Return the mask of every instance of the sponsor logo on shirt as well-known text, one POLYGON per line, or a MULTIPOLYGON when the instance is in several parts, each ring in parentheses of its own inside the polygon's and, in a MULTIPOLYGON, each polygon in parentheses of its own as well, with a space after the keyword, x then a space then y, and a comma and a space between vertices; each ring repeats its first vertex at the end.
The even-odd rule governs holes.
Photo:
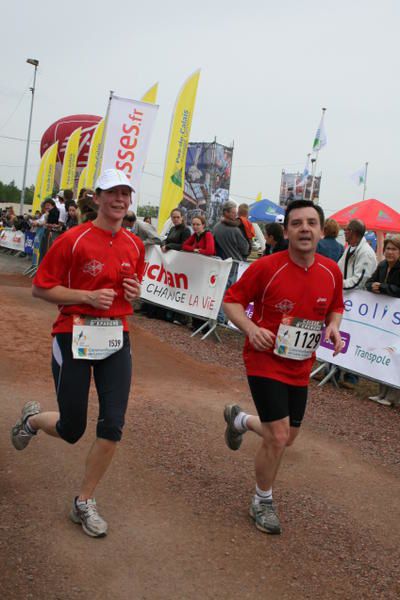
POLYGON ((104 264, 94 259, 84 264, 83 269, 83 273, 87 273, 93 277, 95 277, 100 274, 103 269, 104 265, 104 264))
POLYGON ((288 299, 284 299, 274 306, 279 311, 285 314, 289 314, 294 309, 295 303, 294 303, 288 299))

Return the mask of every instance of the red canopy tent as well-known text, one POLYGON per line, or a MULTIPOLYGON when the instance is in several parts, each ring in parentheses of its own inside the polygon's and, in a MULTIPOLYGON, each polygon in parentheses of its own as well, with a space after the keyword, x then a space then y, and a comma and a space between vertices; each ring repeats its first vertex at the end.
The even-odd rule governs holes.
POLYGON ((379 259, 382 255, 383 241, 383 232, 400 233, 400 213, 391 208, 378 200, 374 199, 368 199, 351 205, 331 215, 330 218, 335 219, 339 224, 343 226, 353 219, 359 219, 364 222, 367 230, 371 230, 377 232, 377 254, 379 259))
POLYGON ((345 225, 352 219, 359 219, 363 221, 367 230, 400 233, 400 214, 393 209, 376 199, 368 199, 351 205, 331 215, 330 218, 334 219, 341 225, 345 225))

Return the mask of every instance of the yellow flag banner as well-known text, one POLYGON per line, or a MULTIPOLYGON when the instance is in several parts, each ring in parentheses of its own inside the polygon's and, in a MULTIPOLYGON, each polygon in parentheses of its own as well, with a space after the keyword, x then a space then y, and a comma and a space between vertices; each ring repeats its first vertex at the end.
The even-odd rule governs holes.
POLYGON ((41 192, 41 196, 42 200, 46 199, 47 197, 52 196, 54 183, 55 171, 57 157, 58 145, 58 140, 46 151, 46 155, 48 151, 48 154, 44 166, 42 179, 41 192))
POLYGON ((199 69, 187 79, 178 96, 172 118, 165 164, 163 183, 161 198, 158 221, 158 228, 160 232, 169 216, 172 209, 178 206, 183 197, 184 187, 186 157, 197 90, 200 73, 199 69))
POLYGON ((103 136, 105 119, 102 119, 97 126, 92 138, 87 164, 86 183, 85 187, 93 188, 95 181, 96 172, 98 172, 100 168, 101 157, 102 147, 102 142, 103 136))
POLYGON ((84 167, 81 172, 79 178, 78 184, 76 197, 79 199, 79 195, 82 188, 86 187, 86 183, 87 167, 84 167))
POLYGON ((70 135, 65 152, 64 157, 61 178, 60 185, 60 189, 74 189, 75 179, 76 167, 79 150, 79 145, 82 128, 78 128, 70 135))
POLYGON ((152 104, 156 104, 157 99, 158 87, 158 83, 156 83, 145 93, 141 99, 142 102, 150 103, 152 104))
POLYGON ((37 175, 35 185, 32 207, 32 214, 34 215, 37 210, 39 210, 43 199, 42 196, 42 186, 44 167, 49 153, 52 148, 48 148, 48 150, 43 154, 37 175))
POLYGON ((257 195, 256 200, 254 201, 258 202, 262 200, 262 192, 259 192, 257 195))

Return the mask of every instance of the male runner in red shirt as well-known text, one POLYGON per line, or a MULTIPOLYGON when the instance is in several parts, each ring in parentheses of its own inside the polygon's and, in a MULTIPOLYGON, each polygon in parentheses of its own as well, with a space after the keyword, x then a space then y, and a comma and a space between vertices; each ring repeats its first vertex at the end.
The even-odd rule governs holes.
POLYGON ((99 206, 96 220, 74 227, 58 238, 41 263, 33 283, 33 296, 58 304, 59 314, 53 326, 53 345, 52 366, 59 412, 42 412, 38 402, 30 401, 23 407, 21 416, 10 434, 15 449, 23 450, 39 430, 73 444, 79 440, 86 428, 88 401, 91 374, 93 370, 99 401, 99 414, 95 441, 87 457, 84 477, 78 494, 73 501, 71 519, 82 526, 85 533, 93 537, 104 537, 107 532, 107 522, 98 514, 94 494, 95 489, 110 464, 118 442, 121 438, 131 381, 132 361, 126 316, 132 314, 132 301, 140 295, 140 286, 144 265, 144 246, 140 239, 120 226, 130 204, 132 187, 124 172, 108 169, 97 179, 95 202, 99 206))
POLYGON ((315 253, 325 223, 322 208, 305 199, 291 202, 286 211, 284 223, 285 234, 289 242, 288 250, 262 258, 253 263, 227 292, 224 301, 224 310, 232 322, 247 335, 244 350, 244 359, 250 389, 259 417, 248 415, 237 405, 226 405, 224 412, 226 424, 225 439, 229 449, 236 450, 240 447, 244 433, 250 429, 263 439, 255 459, 256 493, 252 500, 249 512, 257 528, 266 533, 280 534, 281 526, 272 501, 272 489, 285 448, 293 443, 298 434, 306 406, 308 381, 316 350, 322 335, 333 343, 335 355, 342 349, 339 327, 343 310, 342 275, 335 262, 315 253), (246 316, 245 308, 254 301, 254 312, 251 320, 246 316))

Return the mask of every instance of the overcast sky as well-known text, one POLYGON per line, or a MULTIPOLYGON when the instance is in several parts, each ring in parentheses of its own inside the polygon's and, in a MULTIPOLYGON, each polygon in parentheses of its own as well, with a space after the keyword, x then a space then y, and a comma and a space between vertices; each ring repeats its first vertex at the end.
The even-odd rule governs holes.
MULTIPOLYGON (((139 99, 152 84, 159 81, 159 111, 141 189, 141 203, 158 204, 171 116, 176 97, 184 80, 198 68, 202 68, 191 134, 191 141, 218 141, 227 145, 235 141, 230 195, 238 201, 253 200, 261 190, 263 197, 278 201, 281 169, 302 171, 320 119, 322 106, 327 107, 325 123, 329 143, 319 154, 318 167, 322 172, 320 203, 328 213, 362 199, 362 189, 351 182, 350 175, 369 161, 367 197, 376 198, 400 211, 399 192, 400 130, 399 125, 400 3, 395 0, 206 0, 197 3, 181 0, 138 2, 131 0, 79 0, 56 3, 47 0, 2 2, 0 105, 0 136, 26 138, 34 67, 25 62, 28 57, 39 59, 31 140, 39 140, 49 125, 61 117, 78 113, 105 115, 109 89, 120 95, 139 99)), ((25 143, 0 137, 0 180, 22 185, 25 143)), ((27 184, 34 183, 40 159, 38 143, 31 143, 27 184)))

